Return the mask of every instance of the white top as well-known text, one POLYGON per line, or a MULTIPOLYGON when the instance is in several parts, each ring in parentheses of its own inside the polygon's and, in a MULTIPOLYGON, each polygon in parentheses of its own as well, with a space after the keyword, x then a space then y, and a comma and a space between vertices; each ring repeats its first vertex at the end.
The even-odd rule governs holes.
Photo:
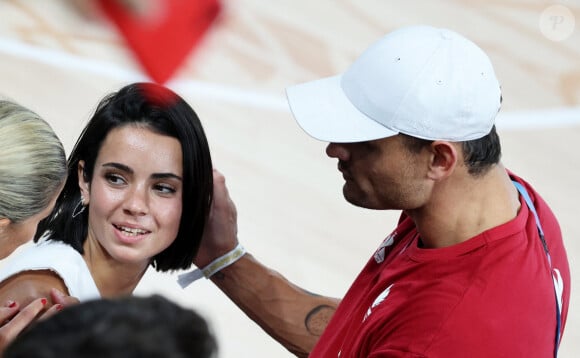
POLYGON ((70 295, 77 298, 82 302, 88 300, 100 298, 101 296, 88 268, 82 256, 74 249, 65 243, 53 241, 45 241, 35 244, 27 245, 19 250, 15 251, 3 265, 0 269, 0 281, 3 281, 13 275, 25 271, 46 270, 50 270, 57 274, 64 282, 70 295))

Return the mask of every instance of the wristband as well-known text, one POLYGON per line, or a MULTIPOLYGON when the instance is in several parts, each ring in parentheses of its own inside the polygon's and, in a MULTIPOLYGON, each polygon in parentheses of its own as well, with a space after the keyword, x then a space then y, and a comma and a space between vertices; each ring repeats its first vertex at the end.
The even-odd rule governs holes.
POLYGON ((198 268, 192 271, 182 274, 178 276, 178 282, 181 287, 184 288, 200 278, 204 277, 208 279, 216 273, 229 266, 239 260, 246 252, 245 248, 239 243, 234 249, 212 261, 212 262, 203 268, 198 268))

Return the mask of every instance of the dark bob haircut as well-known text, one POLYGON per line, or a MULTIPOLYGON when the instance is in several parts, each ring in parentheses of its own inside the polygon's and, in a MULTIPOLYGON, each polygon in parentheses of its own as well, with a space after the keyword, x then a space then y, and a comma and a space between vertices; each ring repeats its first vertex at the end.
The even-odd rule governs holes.
POLYGON ((78 164, 82 159, 85 163, 84 181, 92 182, 94 166, 102 144, 109 133, 114 129, 130 125, 145 127, 156 133, 176 138, 181 144, 183 160, 183 191, 182 204, 183 208, 177 237, 171 245, 153 258, 151 263, 156 270, 161 272, 189 268, 198 250, 211 205, 213 194, 213 184, 212 163, 207 139, 197 114, 181 97, 165 87, 151 83, 135 83, 126 86, 102 99, 93 115, 79 137, 68 160, 68 178, 51 214, 39 223, 35 238, 35 242, 44 235, 50 240, 66 242, 83 255, 83 245, 88 235, 88 209, 73 219, 73 213, 80 200, 80 190, 78 186, 78 164))

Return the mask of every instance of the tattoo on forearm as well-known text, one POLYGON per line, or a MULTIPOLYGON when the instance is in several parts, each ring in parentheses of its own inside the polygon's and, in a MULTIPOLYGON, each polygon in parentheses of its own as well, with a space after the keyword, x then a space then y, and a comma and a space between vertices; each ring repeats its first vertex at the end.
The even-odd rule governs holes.
POLYGON ((320 305, 311 310, 308 314, 305 319, 305 327, 309 333, 315 336, 320 336, 326 327, 336 309, 337 308, 327 305, 320 305))

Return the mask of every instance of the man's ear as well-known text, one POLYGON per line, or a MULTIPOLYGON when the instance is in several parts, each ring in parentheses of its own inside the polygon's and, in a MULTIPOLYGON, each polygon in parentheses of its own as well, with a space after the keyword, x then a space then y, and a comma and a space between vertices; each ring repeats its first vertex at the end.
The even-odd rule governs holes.
POLYGON ((431 179, 438 180, 444 179, 452 174, 458 163, 460 154, 456 143, 445 141, 435 141, 431 143, 430 148, 432 155, 428 175, 431 179))
POLYGON ((84 198, 83 205, 88 205, 90 200, 90 182, 85 180, 85 164, 84 160, 79 160, 77 170, 78 179, 78 183, 81 195, 84 198))

